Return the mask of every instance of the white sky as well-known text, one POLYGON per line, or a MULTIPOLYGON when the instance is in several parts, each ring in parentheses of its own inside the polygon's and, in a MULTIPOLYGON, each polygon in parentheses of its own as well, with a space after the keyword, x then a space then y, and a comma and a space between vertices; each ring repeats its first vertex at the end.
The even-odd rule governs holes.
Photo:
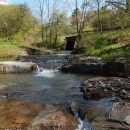
POLYGON ((0 0, 0 4, 4 4, 5 5, 9 4, 9 0, 0 0))

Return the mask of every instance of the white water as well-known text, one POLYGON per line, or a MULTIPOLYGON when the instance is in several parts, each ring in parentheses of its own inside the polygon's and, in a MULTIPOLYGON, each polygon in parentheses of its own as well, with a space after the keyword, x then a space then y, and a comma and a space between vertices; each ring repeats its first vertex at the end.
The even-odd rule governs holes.
POLYGON ((86 117, 84 120, 81 120, 78 116, 78 114, 75 114, 75 118, 78 120, 79 124, 78 123, 78 128, 74 130, 95 130, 95 129, 92 124, 89 123, 86 117))
POLYGON ((39 76, 44 77, 51 78, 55 76, 55 72, 59 71, 56 69, 47 69, 39 68, 38 64, 37 66, 37 71, 35 75, 36 77, 39 76))

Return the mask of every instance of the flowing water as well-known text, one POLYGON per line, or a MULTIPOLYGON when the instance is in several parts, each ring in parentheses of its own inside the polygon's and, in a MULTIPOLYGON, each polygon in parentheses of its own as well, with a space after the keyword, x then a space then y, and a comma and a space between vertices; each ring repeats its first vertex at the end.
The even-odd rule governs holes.
POLYGON ((10 97, 10 100, 24 100, 36 102, 45 102, 49 103, 58 102, 62 104, 65 104, 73 100, 77 100, 84 101, 82 97, 82 93, 80 92, 78 87, 79 87, 81 80, 82 82, 85 78, 89 78, 92 76, 89 76, 78 74, 63 73, 56 69, 50 69, 54 66, 58 66, 57 67, 62 64, 61 63, 56 63, 55 61, 59 61, 59 59, 61 60, 58 55, 58 57, 38 57, 37 60, 42 62, 38 63, 37 71, 35 72, 30 73, 26 74, 4 74, 6 75, 1 74, 0 77, 0 82, 1 96, 0 98, 4 98, 2 94, 6 94, 3 92, 9 93, 13 96, 10 97))
POLYGON ((104 99, 97 101, 91 101, 93 100, 86 101, 84 100, 79 88, 80 83, 85 79, 95 77, 93 76, 78 74, 64 73, 59 71, 58 69, 54 69, 53 66, 57 67, 61 65, 62 63, 62 56, 60 55, 56 55, 54 56, 43 56, 37 57, 37 62, 38 66, 37 67, 37 71, 31 73, 25 74, 1 74, 0 77, 0 98, 1 100, 5 100, 9 102, 14 101, 27 101, 35 103, 49 103, 49 104, 57 102, 63 105, 67 104, 73 101, 77 101, 81 103, 81 105, 86 106, 88 106, 89 109, 90 107, 91 113, 93 110, 94 116, 96 116, 101 112, 95 112, 97 107, 101 109, 99 110, 109 109, 111 103, 110 100, 112 99, 104 99))

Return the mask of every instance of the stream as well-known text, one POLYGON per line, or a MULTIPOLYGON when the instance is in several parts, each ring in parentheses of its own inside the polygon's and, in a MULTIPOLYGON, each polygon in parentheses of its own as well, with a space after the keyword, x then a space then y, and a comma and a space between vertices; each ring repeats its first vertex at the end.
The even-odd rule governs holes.
MULTIPOLYGON (((52 56, 36 56, 37 61, 37 71, 26 74, 1 74, 0 77, 0 98, 1 104, 0 109, 0 113, 2 113, 2 110, 9 109, 9 105, 5 105, 5 102, 11 103, 20 101, 23 102, 31 102, 35 104, 46 103, 48 104, 57 103, 57 102, 63 106, 72 102, 73 101, 80 102, 81 106, 86 107, 88 108, 87 115, 89 116, 88 118, 92 120, 96 117, 100 115, 102 110, 102 114, 103 114, 108 110, 110 109, 113 102, 111 102, 111 98, 105 98, 97 101, 95 100, 84 100, 81 92, 79 87, 81 82, 87 78, 92 78, 97 76, 92 75, 65 73, 61 72, 57 69, 52 69, 52 67, 58 67, 63 63, 62 59, 63 55, 54 55, 52 56), (93 113, 93 117, 89 115, 93 113), (4 104, 2 107, 2 103, 4 104)), ((0 122, 2 125, 2 122, 6 119, 2 119, 4 115, 0 117, 0 122)))

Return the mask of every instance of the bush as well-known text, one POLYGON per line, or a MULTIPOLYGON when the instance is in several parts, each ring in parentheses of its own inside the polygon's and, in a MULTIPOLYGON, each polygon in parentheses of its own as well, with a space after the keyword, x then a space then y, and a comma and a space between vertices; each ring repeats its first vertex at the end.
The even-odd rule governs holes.
POLYGON ((95 42, 93 44, 95 49, 102 49, 100 48, 105 47, 110 44, 107 40, 101 37, 99 38, 97 38, 95 42))

